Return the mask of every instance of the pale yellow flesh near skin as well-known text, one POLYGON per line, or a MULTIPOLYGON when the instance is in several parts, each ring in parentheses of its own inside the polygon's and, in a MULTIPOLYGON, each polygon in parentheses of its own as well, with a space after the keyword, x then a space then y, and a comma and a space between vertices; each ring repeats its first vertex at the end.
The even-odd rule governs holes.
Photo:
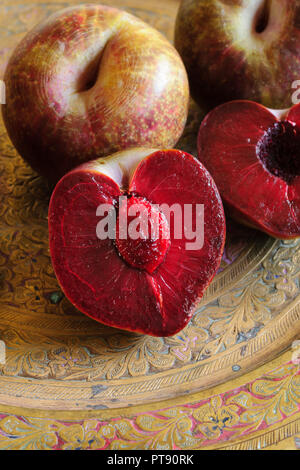
POLYGON ((290 108, 285 109, 281 110, 273 109, 268 108, 269 111, 279 120, 283 120, 285 119, 287 115, 290 110, 290 108))
POLYGON ((128 182, 130 182, 135 171, 141 161, 145 158, 158 150, 159 149, 139 148, 134 148, 118 152, 117 152, 107 157, 101 158, 85 164, 78 168, 79 171, 82 167, 87 170, 90 169, 96 171, 109 177, 123 189, 127 189, 128 182))

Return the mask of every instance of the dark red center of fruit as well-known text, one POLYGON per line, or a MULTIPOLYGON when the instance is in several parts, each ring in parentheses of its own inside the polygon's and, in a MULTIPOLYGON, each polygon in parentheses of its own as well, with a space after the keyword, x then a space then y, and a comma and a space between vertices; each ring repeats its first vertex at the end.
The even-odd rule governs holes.
POLYGON ((120 204, 116 232, 116 246, 119 253, 124 260, 131 266, 152 273, 162 262, 168 249, 170 242, 170 232, 168 222, 164 214, 160 211, 158 207, 141 197, 133 196, 129 198, 123 198, 120 204))
POLYGON ((258 143, 257 148, 257 154, 264 167, 272 174, 291 184, 296 176, 300 174, 300 128, 294 124, 288 121, 275 122, 276 123, 266 131, 258 143))

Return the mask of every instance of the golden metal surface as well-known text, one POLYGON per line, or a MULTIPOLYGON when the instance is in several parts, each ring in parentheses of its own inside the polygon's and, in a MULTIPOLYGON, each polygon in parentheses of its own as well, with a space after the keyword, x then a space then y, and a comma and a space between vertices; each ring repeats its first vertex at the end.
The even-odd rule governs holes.
MULTIPOLYGON (((1 120, 0 127, 0 290, 0 339, 6 343, 6 361, 0 368, 0 448, 39 448, 74 447, 78 438, 82 447, 107 448, 165 448, 257 447, 263 443, 276 446, 287 440, 286 447, 296 445, 299 432, 299 366, 291 363, 291 352, 282 356, 279 361, 263 366, 289 348, 300 332, 299 276, 300 264, 300 241, 282 242, 229 222, 227 244, 220 271, 204 296, 192 321, 182 332, 172 338, 155 338, 123 332, 97 324, 72 307, 60 290, 53 272, 48 250, 47 211, 51 188, 28 167, 16 153, 7 136, 1 120), (210 418, 219 423, 215 430, 208 426, 210 418), (250 386, 251 382, 260 386, 260 395, 250 386), (288 405, 284 404, 283 390, 288 396, 288 405), (262 383, 261 374, 267 374, 267 379, 262 383), (156 406, 154 402, 166 400, 156 406), (277 412, 271 415, 276 404, 277 412)), ((0 70, 2 75, 11 50, 29 28, 53 11, 70 4, 24 0, 15 2, 1 1, 0 70)), ((171 38, 178 4, 177 0, 160 1, 112 0, 105 3, 125 8, 151 24, 171 38)), ((195 137, 200 121, 200 112, 191 103, 191 111, 185 134, 178 145, 194 154, 195 137)))

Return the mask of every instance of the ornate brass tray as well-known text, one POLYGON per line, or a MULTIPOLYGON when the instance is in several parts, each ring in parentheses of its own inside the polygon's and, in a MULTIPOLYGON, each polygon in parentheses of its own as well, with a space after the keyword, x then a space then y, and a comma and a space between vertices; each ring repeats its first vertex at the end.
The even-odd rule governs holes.
MULTIPOLYGON (((0 138, 0 338, 6 345, 6 361, 0 365, 0 448, 76 448, 76 441, 81 448, 194 448, 214 445, 220 448, 223 437, 227 441, 240 435, 242 407, 252 406, 253 394, 232 392, 230 405, 220 390, 233 390, 242 383, 238 377, 270 361, 289 348, 300 332, 299 276, 300 268, 300 241, 277 241, 255 231, 244 228, 228 220, 226 247, 220 270, 198 307, 196 315, 182 332, 172 338, 154 338, 125 332, 100 325, 77 311, 63 295, 54 276, 48 249, 47 211, 51 188, 22 161, 11 144, 1 121, 0 138), (224 383, 213 398, 208 389, 224 383), (210 417, 223 423, 212 429, 209 424, 210 417), (223 421, 219 415, 219 409, 223 411, 223 421), (240 401, 231 399, 240 395, 240 401)), ((0 70, 2 75, 11 50, 29 28, 51 12, 70 4, 38 1, 15 1, 13 8, 8 1, 2 2, 0 45, 0 70)), ((105 0, 107 4, 123 7, 156 27, 171 39, 178 1, 105 0)), ((268 377, 273 387, 262 398, 273 397, 275 387, 288 379, 291 396, 289 409, 285 408, 276 423, 299 413, 299 366, 289 362, 268 377)), ((201 117, 197 108, 192 104, 186 132, 177 146, 195 154, 195 139, 201 117)), ((297 421, 292 432, 299 432, 297 421)), ((255 429, 249 425, 246 432, 255 429)))

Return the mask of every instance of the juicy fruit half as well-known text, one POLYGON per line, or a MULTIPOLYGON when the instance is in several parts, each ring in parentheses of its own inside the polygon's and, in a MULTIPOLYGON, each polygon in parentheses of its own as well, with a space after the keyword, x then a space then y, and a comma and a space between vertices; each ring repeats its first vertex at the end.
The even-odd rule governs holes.
POLYGON ((292 239, 300 236, 300 106, 298 105, 282 112, 270 110, 254 102, 246 101, 233 101, 217 107, 207 115, 201 125, 198 137, 198 148, 199 160, 208 168, 214 179, 231 215, 238 220, 263 231, 275 237, 285 239, 292 239))
POLYGON ((220 263, 225 239, 225 219, 220 195, 209 173, 193 156, 178 150, 165 150, 133 149, 85 164, 70 172, 61 179, 54 190, 49 206, 49 223, 50 251, 55 272, 65 294, 78 309, 98 321, 110 326, 156 336, 170 336, 181 330, 188 322, 192 315, 196 301, 202 297, 204 291, 216 273, 220 263), (191 219, 185 219, 185 203, 193 206, 204 205, 204 240, 202 246, 191 245, 192 239, 184 230, 188 223, 196 234, 197 210, 192 211, 191 219), (99 228, 105 226, 110 208, 116 223, 114 237, 99 237, 99 228), (137 226, 136 222, 141 212, 147 215, 147 224, 137 226), (98 207, 106 207, 107 212, 101 211, 98 207), (138 232, 140 237, 131 236, 138 232), (150 230, 155 225, 155 231, 150 230))

